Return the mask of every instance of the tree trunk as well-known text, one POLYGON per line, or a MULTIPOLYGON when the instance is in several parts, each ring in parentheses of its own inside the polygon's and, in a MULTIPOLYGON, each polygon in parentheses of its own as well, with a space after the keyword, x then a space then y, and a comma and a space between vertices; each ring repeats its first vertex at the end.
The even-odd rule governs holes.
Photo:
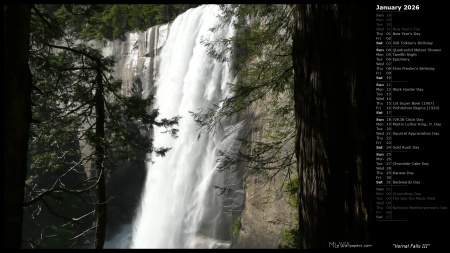
POLYGON ((27 168, 27 157, 30 123, 31 125, 31 89, 32 85, 31 74, 28 64, 29 52, 30 19, 31 5, 19 5, 4 5, 4 126, 4 230, 4 238, 5 248, 20 248, 22 239, 23 204, 24 190, 27 168))
POLYGON ((370 121, 370 92, 371 87, 370 62, 371 57, 367 56, 370 47, 366 30, 372 27, 362 27, 370 23, 370 10, 359 10, 361 6, 347 5, 296 5, 294 9, 293 51, 294 77, 294 96, 297 133, 296 150, 299 174, 299 209, 300 245, 304 248, 329 248, 332 242, 349 242, 353 244, 362 244, 369 243, 370 194, 371 190, 368 178, 371 169, 369 161, 370 155, 369 139, 370 121))
POLYGON ((95 165, 99 182, 97 188, 97 200, 96 211, 97 215, 96 226, 96 232, 95 249, 102 249, 104 244, 106 232, 107 214, 106 192, 105 187, 105 150, 104 135, 105 131, 104 126, 105 121, 104 94, 104 89, 102 79, 101 63, 98 60, 97 64, 98 70, 97 68, 96 84, 97 84, 95 97, 96 123, 96 141, 95 148, 96 158, 95 165))

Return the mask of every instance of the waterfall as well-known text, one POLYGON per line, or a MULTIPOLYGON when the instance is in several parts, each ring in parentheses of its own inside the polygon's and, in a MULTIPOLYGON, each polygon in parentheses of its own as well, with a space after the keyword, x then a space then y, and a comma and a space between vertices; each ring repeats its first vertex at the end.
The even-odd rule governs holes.
POLYGON ((182 117, 179 123, 178 138, 174 139, 167 134, 162 133, 164 129, 155 128, 154 137, 154 147, 164 146, 173 148, 163 157, 158 157, 152 154, 152 163, 147 164, 147 177, 139 209, 132 225, 132 248, 182 248, 211 247, 215 240, 213 235, 200 234, 201 229, 208 231, 216 231, 216 229, 205 229, 201 226, 214 226, 222 212, 216 193, 211 184, 215 174, 217 177, 215 151, 218 146, 230 148, 237 145, 234 140, 237 136, 235 131, 226 131, 239 128, 239 123, 215 134, 204 134, 198 139, 197 127, 189 112, 216 104, 220 105, 220 100, 226 97, 229 91, 226 84, 233 81, 227 63, 219 63, 207 55, 206 47, 200 43, 202 37, 208 40, 215 40, 233 35, 233 28, 225 27, 213 33, 208 30, 218 24, 219 7, 215 5, 204 5, 189 10, 177 17, 170 27, 170 31, 160 54, 158 72, 155 84, 156 89, 154 106, 159 109, 160 114, 159 118, 170 118, 177 115, 182 117))

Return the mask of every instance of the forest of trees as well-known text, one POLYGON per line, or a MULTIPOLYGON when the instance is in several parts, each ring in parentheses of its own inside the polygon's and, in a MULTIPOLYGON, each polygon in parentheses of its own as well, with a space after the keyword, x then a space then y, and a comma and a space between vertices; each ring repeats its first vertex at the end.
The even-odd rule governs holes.
POLYGON ((60 7, 53 5, 45 5, 49 11, 61 20, 65 20, 65 26, 69 34, 74 34, 80 38, 85 39, 107 40, 121 39, 125 39, 125 33, 132 31, 141 31, 158 24, 164 24, 172 21, 180 14, 190 8, 198 6, 198 4, 99 4, 95 5, 66 5, 60 7))
MULTIPOLYGON (((109 76, 116 59, 102 56, 100 52, 83 44, 74 44, 77 38, 102 40, 123 39, 127 31, 141 30, 157 24, 170 22, 179 14, 197 5, 66 5, 5 5, 4 69, 5 75, 5 206, 5 248, 91 247, 102 248, 105 240, 106 214, 108 200, 105 194, 105 175, 133 157, 131 150, 135 148, 163 155, 170 149, 166 147, 153 147, 151 139, 131 138, 135 135, 124 130, 127 123, 139 121, 141 129, 150 130, 154 127, 164 127, 175 139, 178 117, 157 121, 158 109, 149 110, 153 98, 125 97, 118 93, 121 82, 109 76), (36 224, 38 236, 23 237, 22 222, 23 212, 28 216, 47 215, 46 224, 36 224)), ((244 163, 249 170, 263 173, 273 170, 289 170, 292 174, 289 190, 297 201, 299 217, 298 226, 291 229, 285 247, 326 248, 329 241, 338 241, 350 237, 362 243, 369 242, 369 211, 365 171, 367 151, 362 148, 366 133, 367 118, 364 114, 367 107, 367 93, 364 87, 366 69, 355 63, 365 58, 355 52, 367 42, 360 36, 358 22, 366 19, 357 5, 222 5, 222 24, 232 22, 238 31, 233 38, 221 41, 203 41, 211 56, 220 61, 230 61, 213 49, 216 42, 227 45, 233 58, 233 70, 239 81, 231 85, 234 96, 227 98, 219 115, 211 114, 212 108, 205 108, 192 114, 202 131, 213 131, 222 117, 240 113, 255 103, 262 102, 274 117, 272 128, 254 129, 267 137, 263 141, 249 143, 250 152, 230 154, 218 153, 224 169, 233 164, 244 163), (355 123, 349 129, 337 122, 342 121, 355 123), (293 191, 291 182, 297 182, 293 191), (335 150, 336 143, 343 146, 335 150)))

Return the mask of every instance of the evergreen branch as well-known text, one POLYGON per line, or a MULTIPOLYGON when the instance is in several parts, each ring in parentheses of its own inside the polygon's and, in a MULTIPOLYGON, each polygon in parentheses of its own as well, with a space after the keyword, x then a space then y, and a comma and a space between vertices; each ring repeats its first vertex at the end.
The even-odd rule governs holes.
POLYGON ((35 6, 33 3, 31 6, 32 8, 43 22, 46 23, 47 26, 51 29, 55 28, 54 27, 53 28, 49 21, 45 19, 45 18, 35 6))
POLYGON ((79 224, 83 224, 84 223, 80 222, 79 221, 72 218, 67 217, 59 214, 57 213, 52 209, 51 208, 48 204, 43 198, 42 201, 46 206, 49 211, 55 216, 72 222, 75 223, 79 224))
POLYGON ((44 201, 45 203, 44 197, 53 193, 60 192, 65 192, 73 194, 78 194, 89 191, 96 187, 99 183, 100 177, 97 177, 97 181, 92 185, 84 189, 78 190, 72 190, 76 187, 77 187, 83 183, 91 179, 86 180, 76 186, 73 187, 69 189, 62 187, 55 187, 57 182, 61 179, 58 178, 55 182, 54 185, 49 189, 44 191, 37 196, 31 200, 27 201, 23 203, 23 207, 25 207, 30 206, 39 201, 44 201))
POLYGON ((94 69, 100 69, 101 63, 100 59, 96 57, 93 56, 87 52, 69 47, 63 46, 54 45, 49 43, 44 42, 42 43, 50 47, 55 48, 61 49, 73 52, 84 56, 90 59, 96 63, 97 65, 98 66, 94 69))

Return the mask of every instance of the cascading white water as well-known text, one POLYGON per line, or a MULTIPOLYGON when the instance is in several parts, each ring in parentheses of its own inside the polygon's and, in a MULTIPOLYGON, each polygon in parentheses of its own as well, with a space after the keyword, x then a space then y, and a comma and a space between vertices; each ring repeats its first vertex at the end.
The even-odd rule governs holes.
POLYGON ((220 11, 217 5, 204 5, 197 8, 189 10, 176 18, 170 28, 170 32, 160 55, 159 73, 155 83, 156 89, 156 100, 154 106, 159 109, 160 118, 170 118, 177 115, 182 116, 179 125, 178 139, 173 139, 167 134, 160 133, 165 129, 155 129, 154 138, 154 146, 159 147, 163 146, 172 148, 165 157, 157 157, 152 155, 153 164, 146 165, 148 170, 145 188, 142 197, 141 204, 133 224, 131 248, 191 248, 199 246, 199 226, 206 212, 208 193, 212 191, 211 180, 216 168, 215 148, 219 145, 223 145, 223 135, 204 134, 198 139, 197 126, 188 111, 195 111, 199 108, 219 103, 228 93, 227 84, 233 81, 227 65, 213 60, 206 52, 206 47, 200 43, 202 36, 210 41, 232 36, 233 29, 226 27, 213 33, 208 30, 217 25, 219 21, 216 16, 220 11))

